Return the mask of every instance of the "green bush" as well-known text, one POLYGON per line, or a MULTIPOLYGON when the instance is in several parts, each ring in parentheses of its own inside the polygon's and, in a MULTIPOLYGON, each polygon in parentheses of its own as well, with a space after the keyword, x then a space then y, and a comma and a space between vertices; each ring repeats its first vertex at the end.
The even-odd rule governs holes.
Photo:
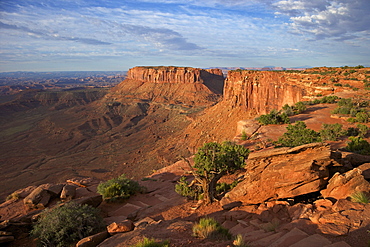
POLYGON ((353 152, 366 155, 370 155, 370 145, 367 141, 360 137, 354 137, 350 136, 349 138, 350 142, 347 143, 346 149, 352 152, 353 152))
POLYGON ((217 194, 221 194, 225 192, 229 191, 235 187, 238 183, 237 179, 236 181, 232 182, 234 183, 229 184, 224 182, 220 183, 217 183, 216 188, 216 192, 217 194))
POLYGON ((112 201, 120 199, 124 199, 128 198, 132 195, 136 194, 138 192, 143 192, 144 188, 137 183, 136 181, 126 178, 125 174, 122 174, 120 177, 108 180, 108 181, 100 183, 97 188, 98 193, 102 195, 104 199, 108 201, 112 201))
POLYGON ((226 240, 231 239, 231 235, 228 230, 221 226, 215 219, 211 218, 201 218, 199 222, 194 225, 192 229, 193 233, 193 236, 205 239, 208 238, 220 240, 226 240))
POLYGON ((332 124, 328 124, 324 123, 322 126, 322 129, 319 131, 320 135, 322 141, 336 141, 340 136, 344 135, 344 133, 342 129, 342 125, 338 123, 332 124))
POLYGON ((131 247, 170 247, 169 242, 170 241, 166 240, 162 242, 158 242, 153 238, 149 239, 145 237, 144 238, 144 239, 138 243, 131 247))
POLYGON ((364 112, 359 112, 357 113, 356 114, 356 121, 360 123, 368 123, 369 121, 369 117, 368 113, 364 112))
POLYGON ((277 144, 281 146, 292 147, 315 142, 321 142, 320 133, 317 132, 313 130, 309 129, 308 130, 306 125, 303 121, 299 121, 294 125, 289 124, 287 127, 287 132, 286 132, 278 139, 277 144))
POLYGON ((361 124, 358 124, 357 127, 359 132, 358 135, 363 138, 364 138, 368 131, 369 131, 369 127, 365 125, 361 124))
POLYGON ((358 136, 360 133, 359 129, 357 128, 350 127, 345 131, 345 135, 348 136, 358 136))
POLYGON ((200 187, 196 186, 188 186, 190 185, 186 179, 188 179, 184 176, 182 176, 175 186, 175 192, 182 196, 186 197, 190 199, 199 199, 199 196, 203 193, 200 191, 200 187))
POLYGON ((69 246, 73 243, 83 238, 97 233, 104 229, 104 225, 102 217, 99 214, 99 210, 89 205, 80 205, 72 202, 53 209, 46 209, 37 222, 31 232, 31 236, 36 237, 42 246, 55 247, 62 247, 69 246))
POLYGON ((274 109, 269 113, 265 115, 261 115, 261 116, 257 118, 257 122, 258 120, 262 125, 277 124, 285 124, 290 123, 290 120, 287 114, 285 113, 281 113, 281 112, 274 109))
POLYGON ((246 139, 247 141, 248 137, 245 131, 242 131, 241 140, 245 141, 246 139))

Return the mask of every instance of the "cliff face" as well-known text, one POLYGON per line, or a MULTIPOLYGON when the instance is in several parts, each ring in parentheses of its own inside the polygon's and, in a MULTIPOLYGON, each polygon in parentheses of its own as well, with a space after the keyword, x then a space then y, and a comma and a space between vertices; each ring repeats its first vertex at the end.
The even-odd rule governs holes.
POLYGON ((302 83, 303 79, 300 75, 297 75, 278 72, 262 71, 229 71, 225 84, 224 93, 224 102, 233 108, 241 108, 244 110, 257 114, 264 114, 273 109, 280 109, 284 104, 293 105, 297 102, 302 100, 304 96, 312 94, 308 86, 302 83))
POLYGON ((217 102, 223 91, 224 78, 221 70, 217 69, 207 70, 195 68, 179 67, 136 67, 129 70, 127 75, 127 79, 122 82, 112 90, 113 96, 119 101, 151 101, 159 103, 180 104, 184 104, 194 106, 204 106, 213 104, 217 102))

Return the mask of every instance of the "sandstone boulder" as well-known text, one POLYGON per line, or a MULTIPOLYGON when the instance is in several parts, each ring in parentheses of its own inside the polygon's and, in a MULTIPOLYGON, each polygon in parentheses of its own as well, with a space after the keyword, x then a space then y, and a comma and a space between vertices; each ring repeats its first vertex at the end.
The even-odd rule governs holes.
POLYGON ((107 225, 107 229, 109 233, 109 234, 113 235, 119 233, 128 232, 133 230, 134 228, 134 223, 130 220, 124 220, 124 221, 116 223, 117 222, 114 222, 108 226, 107 225))
POLYGON ((292 148, 281 148, 254 153, 250 154, 247 162, 245 180, 238 184, 233 190, 226 194, 229 199, 237 201, 238 200, 248 204, 257 204, 266 201, 284 198, 291 198, 297 196, 319 191, 326 186, 329 175, 329 168, 332 164, 330 147, 327 144, 317 143, 315 144, 310 144, 292 148))
POLYGON ((354 169, 343 174, 335 173, 334 175, 329 181, 327 188, 321 191, 322 196, 325 198, 344 199, 350 196, 356 192, 370 192, 370 183, 364 179, 362 175, 362 171, 358 168, 354 168, 354 169))
POLYGON ((95 196, 85 197, 72 200, 76 203, 83 205, 89 205, 94 207, 98 207, 100 205, 103 200, 101 195, 97 195, 95 196))
POLYGON ((370 163, 366 163, 361 165, 357 168, 360 169, 362 171, 362 175, 363 175, 365 179, 370 180, 370 163))
POLYGON ((109 233, 106 231, 102 231, 104 232, 101 232, 91 236, 89 236, 80 240, 76 245, 76 247, 95 247, 102 242, 107 238, 109 237, 109 233))
POLYGON ((45 208, 47 204, 48 204, 51 197, 51 195, 49 191, 39 186, 34 190, 26 197, 25 197, 23 201, 27 208, 45 208))
POLYGON ((48 183, 50 184, 45 184, 41 185, 42 188, 50 192, 50 194, 54 197, 56 197, 60 195, 64 186, 64 184, 52 184, 48 183))
POLYGON ((60 196, 61 199, 66 200, 70 200, 74 198, 76 194, 76 186, 72 185, 68 185, 68 184, 64 186, 60 196))

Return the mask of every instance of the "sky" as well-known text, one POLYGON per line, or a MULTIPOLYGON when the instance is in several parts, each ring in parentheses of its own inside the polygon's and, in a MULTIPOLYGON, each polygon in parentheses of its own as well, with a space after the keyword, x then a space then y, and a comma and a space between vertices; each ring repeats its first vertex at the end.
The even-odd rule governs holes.
POLYGON ((353 66, 359 65, 370 66, 370 0, 142 0, 136 1, 100 0, 0 0, 0 72, 21 71, 122 71, 137 66, 185 66, 201 68, 214 67, 253 67, 276 66, 287 67, 316 66, 330 66, 337 67, 346 65, 353 66))

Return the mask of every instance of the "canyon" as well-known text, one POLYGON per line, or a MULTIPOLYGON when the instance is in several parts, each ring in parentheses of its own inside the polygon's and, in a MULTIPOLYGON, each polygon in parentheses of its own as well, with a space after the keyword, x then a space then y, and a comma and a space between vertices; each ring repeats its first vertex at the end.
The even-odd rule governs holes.
MULTIPOLYGON (((290 149, 273 149, 268 144, 284 133, 286 125, 260 126, 254 118, 275 109, 281 109, 285 104, 292 105, 300 101, 314 100, 327 95, 335 95, 345 98, 368 100, 367 82, 370 72, 370 68, 314 68, 302 71, 260 71, 238 70, 229 71, 225 79, 220 69, 201 69, 184 67, 143 66, 130 69, 124 81, 111 89, 97 88, 53 91, 27 90, 0 102, 0 146, 1 150, 0 201, 14 191, 28 187, 23 194, 28 194, 42 184, 63 184, 90 178, 95 182, 89 190, 80 189, 80 196, 85 196, 96 189, 97 181, 103 181, 125 173, 128 177, 138 180, 149 175, 141 183, 153 189, 147 194, 139 195, 126 204, 110 205, 102 203, 101 208, 107 216, 118 216, 130 208, 136 208, 136 217, 125 213, 125 217, 139 222, 148 216, 155 217, 148 224, 155 228, 162 218, 165 226, 189 233, 189 223, 204 215, 213 214, 226 226, 235 233, 252 228, 257 231, 275 216, 286 227, 274 235, 278 239, 294 230, 294 225, 303 231, 305 227, 293 220, 309 219, 304 224, 316 224, 321 233, 333 234, 333 222, 331 217, 350 217, 338 209, 346 204, 345 199, 349 194, 338 194, 336 186, 352 176, 363 183, 362 188, 369 189, 368 184, 361 174, 367 172, 366 167, 361 171, 356 167, 370 161, 368 156, 355 156, 341 151, 340 158, 335 150, 341 150, 345 145, 345 140, 290 149), (201 207, 193 202, 184 201, 173 190, 174 185, 186 169, 178 160, 182 157, 190 157, 204 142, 232 140, 253 150, 246 164, 251 169, 233 176, 243 176, 244 180, 219 203, 210 207, 201 207), (305 204, 297 206, 276 202, 319 192, 326 198, 335 198, 336 205, 327 200, 320 201, 311 208, 305 204), (187 216, 189 222, 180 222, 176 229, 176 218, 187 216), (236 202, 238 206, 235 211, 223 208, 236 202), (247 141, 241 138, 242 132, 247 132, 247 141), (195 206, 199 211, 191 211, 195 206), (154 201, 146 201, 150 197, 154 201), (293 222, 286 222, 288 218, 293 222)), ((304 120, 308 127, 318 131, 323 123, 341 123, 347 128, 354 125, 339 117, 334 118, 330 112, 336 106, 327 104, 310 105, 302 114, 290 117, 292 122, 304 120)), ((111 237, 104 246, 121 246, 118 241, 134 241, 142 233, 150 230, 151 226, 130 234, 111 237)), ((356 243, 356 234, 364 234, 366 229, 356 223, 356 217, 345 226, 339 224, 343 232, 336 234, 340 236, 353 230, 350 241, 356 243)), ((9 201, 0 207, 9 217, 20 212, 5 206, 14 203, 20 207, 23 201, 9 201)), ((359 210, 368 215, 368 206, 358 206, 357 210, 348 209, 354 218, 359 210)), ((191 241, 186 245, 180 245, 184 240, 179 235, 179 246, 193 246, 191 241)), ((324 243, 339 241, 331 237, 324 243)), ((210 243, 194 242, 206 246, 214 246, 210 243)), ((260 246, 269 246, 260 242, 260 246)))

